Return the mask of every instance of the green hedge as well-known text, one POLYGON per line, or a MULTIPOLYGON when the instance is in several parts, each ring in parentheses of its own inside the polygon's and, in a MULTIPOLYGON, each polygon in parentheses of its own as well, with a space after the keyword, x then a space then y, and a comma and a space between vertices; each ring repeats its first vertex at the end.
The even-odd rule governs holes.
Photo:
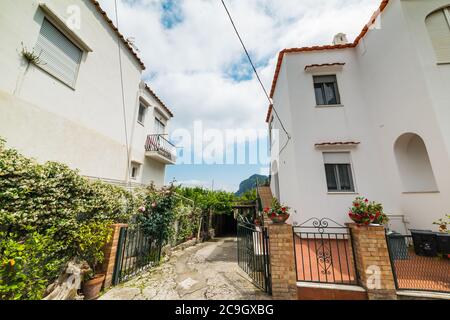
POLYGON ((51 162, 40 164, 23 156, 13 149, 7 149, 3 140, 0 141, 0 299, 40 299, 44 293, 45 286, 55 279, 68 261, 74 257, 86 257, 86 247, 91 246, 92 252, 87 253, 96 262, 101 262, 101 246, 108 239, 105 230, 112 223, 128 222, 134 210, 132 195, 124 189, 101 182, 92 182, 62 164, 51 162), (102 239, 95 238, 91 230, 96 230, 102 239), (96 247, 92 248, 92 240, 95 239, 96 247))

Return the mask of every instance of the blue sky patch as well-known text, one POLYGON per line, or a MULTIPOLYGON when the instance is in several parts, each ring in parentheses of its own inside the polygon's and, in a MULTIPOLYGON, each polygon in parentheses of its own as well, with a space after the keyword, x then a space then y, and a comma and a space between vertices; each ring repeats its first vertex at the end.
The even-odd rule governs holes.
MULTIPOLYGON (((247 55, 243 54, 238 62, 233 63, 226 68, 224 74, 225 72, 225 77, 230 78, 236 82, 246 81, 251 80, 254 76, 254 72, 251 65, 248 60, 247 55)), ((267 66, 269 62, 269 58, 260 61, 254 62, 257 69, 263 68, 267 66)))
POLYGON ((183 22, 184 18, 181 6, 181 0, 163 0, 161 3, 162 11, 161 22, 163 26, 167 29, 170 29, 183 22))

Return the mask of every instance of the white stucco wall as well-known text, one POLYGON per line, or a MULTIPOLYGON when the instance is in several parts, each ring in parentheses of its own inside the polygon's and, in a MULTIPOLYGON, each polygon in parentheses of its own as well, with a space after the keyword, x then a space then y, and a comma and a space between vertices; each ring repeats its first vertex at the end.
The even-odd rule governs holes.
MULTIPOLYGON (((61 0, 25 1, 3 0, 0 4, 0 37, 2 41, 0 48, 0 111, 0 136, 6 139, 8 146, 18 148, 23 154, 36 158, 40 161, 52 160, 64 162, 72 167, 80 170, 82 174, 103 178, 122 180, 127 179, 126 140, 128 140, 131 155, 137 154, 140 161, 145 162, 145 135, 152 133, 153 128, 151 124, 143 128, 138 128, 137 115, 139 104, 142 69, 138 61, 121 42, 121 48, 126 120, 128 135, 126 139, 123 112, 117 36, 89 0, 61 0), (28 48, 33 48, 36 43, 44 17, 44 12, 39 8, 39 4, 44 2, 64 20, 68 17, 67 8, 71 5, 78 5, 81 10, 81 29, 74 31, 93 51, 84 53, 74 89, 69 87, 36 66, 30 66, 27 70, 20 53, 22 47, 21 43, 28 48), (34 143, 25 142, 21 137, 33 137, 34 143)), ((159 171, 155 179, 164 182, 159 171)), ((151 101, 155 107, 157 101, 151 101)))
POLYGON ((434 63, 424 63, 425 58, 433 61, 430 40, 423 38, 418 39, 418 29, 425 28, 424 21, 427 14, 446 3, 440 0, 406 1, 393 0, 383 12, 381 29, 369 31, 357 48, 286 54, 274 97, 274 102, 285 123, 290 124, 293 139, 288 160, 280 164, 280 178, 281 200, 294 209, 293 221, 302 222, 312 217, 327 217, 343 223, 348 221, 347 213, 353 199, 359 195, 384 203, 386 213, 408 216, 410 222, 409 227, 432 229, 432 223, 450 210, 450 166, 448 147, 450 122, 447 118, 449 109, 448 90, 432 84, 446 79, 450 74, 447 66, 438 66, 434 63), (425 142, 438 187, 440 193, 405 193, 394 152, 395 141, 403 134, 408 132, 417 133, 425 142), (350 151, 356 189, 356 193, 328 193, 322 155, 324 151, 350 151), (336 74, 343 107, 316 108, 312 76, 321 72, 305 72, 304 67, 311 64, 336 63, 346 63, 342 70, 327 71, 323 74, 336 74), (347 148, 343 147, 318 150, 313 146, 317 143, 351 141, 362 142, 357 147, 347 148), (411 16, 411 12, 422 12, 421 18, 411 16), (404 10, 403 3, 407 4, 404 10))

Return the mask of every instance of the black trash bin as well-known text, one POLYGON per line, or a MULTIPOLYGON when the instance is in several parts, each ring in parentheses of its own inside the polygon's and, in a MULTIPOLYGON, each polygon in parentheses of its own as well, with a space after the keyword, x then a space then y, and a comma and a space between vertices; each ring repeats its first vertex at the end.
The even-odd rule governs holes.
POLYGON ((408 239, 404 236, 398 233, 394 232, 388 234, 388 243, 391 256, 392 260, 405 260, 409 259, 407 240, 408 239))
POLYGON ((446 256, 450 255, 450 234, 438 233, 437 236, 437 241, 438 253, 443 255, 446 256))
POLYGON ((412 235, 414 246, 415 253, 419 256, 434 257, 438 256, 437 241, 437 235, 431 231, 410 230, 412 235))

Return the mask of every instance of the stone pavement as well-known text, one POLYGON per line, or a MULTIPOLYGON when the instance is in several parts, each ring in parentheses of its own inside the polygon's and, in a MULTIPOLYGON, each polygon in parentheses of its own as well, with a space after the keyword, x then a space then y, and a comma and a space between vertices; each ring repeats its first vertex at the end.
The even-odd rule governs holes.
POLYGON ((236 238, 223 238, 200 244, 182 251, 173 253, 170 259, 159 267, 141 275, 130 281, 113 288, 101 296, 99 300, 245 300, 267 300, 271 298, 253 285, 249 277, 239 267, 237 263, 236 238))

